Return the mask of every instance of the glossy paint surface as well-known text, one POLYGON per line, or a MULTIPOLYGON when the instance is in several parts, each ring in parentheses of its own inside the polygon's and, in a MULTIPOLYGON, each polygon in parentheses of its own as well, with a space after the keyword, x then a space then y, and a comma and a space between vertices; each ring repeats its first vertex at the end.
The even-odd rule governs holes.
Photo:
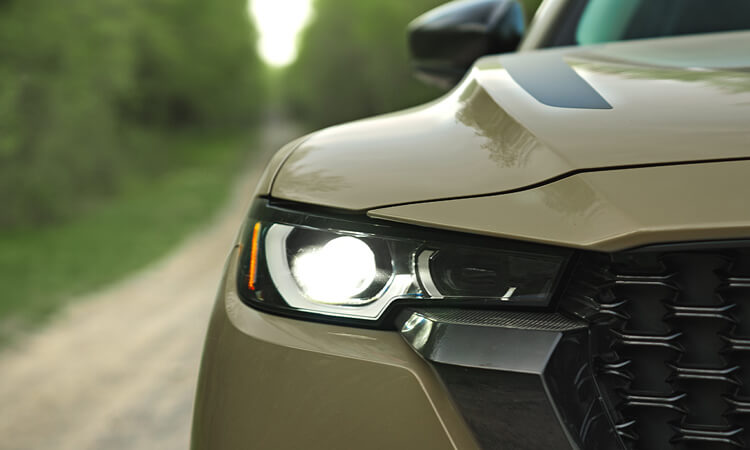
POLYGON ((303 142, 308 138, 304 136, 290 142, 277 151, 268 162, 258 183, 253 198, 270 194, 273 183, 279 169, 292 152, 303 142))
POLYGON ((409 223, 508 238, 605 251, 615 251, 655 243, 750 238, 750 217, 747 197, 750 192, 750 161, 665 166, 583 173, 533 189, 501 195, 406 205, 369 211, 369 216, 409 223))
MULTIPOLYGON (((389 205, 508 192, 528 188, 574 172, 638 165, 651 165, 750 157, 750 54, 747 50, 750 32, 736 32, 707 35, 637 41, 586 47, 545 50, 483 58, 456 89, 438 101, 411 110, 330 128, 312 135, 291 153, 280 169, 271 190, 272 197, 351 210, 365 210, 389 205), (611 105, 612 109, 561 108, 541 103, 515 82, 504 66, 504 61, 514 61, 543 52, 560 58, 611 105)), ((557 82, 551 69, 549 83, 557 82)))
POLYGON ((192 449, 271 448, 275 449, 334 448, 381 449, 388 448, 477 449, 477 444, 436 375, 396 332, 369 330, 307 322, 265 314, 247 307, 238 297, 236 292, 237 248, 230 257, 214 311, 206 340, 196 400, 192 439, 192 449))

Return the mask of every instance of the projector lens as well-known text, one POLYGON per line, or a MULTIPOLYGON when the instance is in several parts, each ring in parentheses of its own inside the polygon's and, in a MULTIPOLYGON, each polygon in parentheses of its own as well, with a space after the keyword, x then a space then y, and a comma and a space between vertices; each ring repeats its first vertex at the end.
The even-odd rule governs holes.
POLYGON ((263 204, 252 211, 241 236, 243 247, 238 284, 241 294, 250 305, 273 312, 315 318, 326 317, 349 323, 353 321, 378 323, 393 304, 471 308, 505 308, 510 307, 547 308, 563 268, 571 254, 570 250, 413 227, 406 229, 394 225, 346 219, 335 219, 275 208, 263 204))

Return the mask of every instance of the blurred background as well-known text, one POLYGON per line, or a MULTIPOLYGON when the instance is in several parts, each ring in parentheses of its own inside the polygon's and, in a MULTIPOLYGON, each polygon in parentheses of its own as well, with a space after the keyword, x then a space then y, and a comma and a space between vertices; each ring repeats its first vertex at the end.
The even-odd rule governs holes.
MULTIPOLYGON (((131 434, 159 422, 176 425, 157 427, 154 432, 180 434, 175 440, 160 441, 159 448, 185 446, 201 342, 224 257, 241 220, 256 178, 271 153, 285 142, 309 130, 419 104, 443 94, 414 80, 408 59, 405 28, 412 19, 443 2, 437 0, 127 0, 0 0, 0 287, 0 379, 4 380, 0 403, 19 405, 0 414, 0 448, 67 448, 113 448, 134 442, 131 434), (126 414, 110 405, 102 427, 121 429, 121 440, 104 441, 90 418, 105 410, 96 400, 135 382, 159 377, 137 367, 147 362, 181 380, 180 400, 165 401, 164 417, 143 417, 146 409, 134 402, 126 414), (152 338, 135 339, 147 335, 146 318, 165 304, 164 317, 174 313, 174 323, 153 322, 152 338), (181 338, 190 341, 173 356, 163 347, 160 359, 151 360, 157 338, 161 345, 181 338), (38 433, 40 419, 57 435, 51 442, 38 433), (86 422, 88 435, 63 438, 86 422), (95 395, 83 394, 105 379, 110 383, 95 395), (80 419, 70 416, 70 402, 83 406, 80 419), (184 305, 196 306, 188 312, 177 314, 184 305), (98 347, 86 347, 91 340, 103 344, 98 347), (119 352, 122 358, 104 357, 119 352)), ((140 387, 144 399, 166 393, 162 386, 140 387)), ((541 0, 525 0, 526 14, 530 19, 541 0)), ((142 448, 157 441, 137 441, 142 448)))
MULTIPOLYGON (((414 17, 440 4, 442 0, 220 0, 78 0, 74 3, 39 0, 0 0, 0 205, 0 285, 4 287, 0 304, 0 340, 25 322, 34 322, 55 310, 61 300, 112 281, 159 256, 211 216, 221 204, 238 172, 259 152, 257 143, 269 115, 299 124, 300 132, 416 105, 440 95, 440 91, 417 82, 411 74, 407 53, 405 27, 414 17)), ((540 0, 526 0, 527 17, 531 17, 540 0)))

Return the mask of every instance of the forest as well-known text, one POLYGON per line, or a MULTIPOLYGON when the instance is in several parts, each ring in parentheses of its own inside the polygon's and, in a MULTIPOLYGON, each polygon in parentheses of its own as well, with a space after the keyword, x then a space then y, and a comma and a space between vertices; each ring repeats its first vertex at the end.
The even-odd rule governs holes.
MULTIPOLYGON (((262 147, 269 120, 280 121, 301 132, 413 106, 440 96, 444 92, 422 84, 412 76, 406 42, 406 26, 412 19, 443 2, 439 0, 312 0, 313 15, 298 37, 298 59, 283 68, 267 66, 258 55, 256 27, 248 11, 248 0, 0 0, 0 283, 0 345, 16 326, 7 323, 34 323, 56 311, 66 301, 112 283, 162 257, 211 220, 227 201, 233 185, 256 166, 260 167, 273 149, 262 147)), ((526 0, 527 18, 531 16, 539 0, 526 0)))
MULTIPOLYGON (((407 46, 406 29, 409 22, 421 14, 446 2, 439 0, 356 0, 314 0, 315 18, 301 35, 299 57, 282 75, 280 83, 290 110, 313 127, 321 127, 414 106, 441 95, 442 91, 422 84, 412 75, 407 46)), ((522 0, 528 22, 531 18, 542 0, 522 0)))
POLYGON ((115 195, 124 179, 135 176, 156 176, 176 159, 162 151, 172 134, 188 129, 223 129, 246 125, 258 116, 263 104, 263 67, 256 54, 252 24, 246 15, 246 0, 79 0, 68 2, 41 0, 0 0, 0 205, 0 229, 42 225, 69 219, 93 201, 115 195))
MULTIPOLYGON (((268 70, 257 56, 254 26, 248 15, 248 0, 78 0, 71 2, 36 0, 0 0, 0 204, 0 229, 49 224, 75 216, 83 207, 117 194, 123 180, 141 176, 156 176, 180 160, 168 151, 171 136, 182 131, 232 133, 235 129, 254 127, 266 104, 268 83, 274 84, 291 116, 311 127, 320 127, 408 107, 441 95, 440 91, 418 83, 411 74, 406 45, 405 27, 411 19, 444 2, 440 0, 313 0, 314 17, 301 35, 298 60, 283 70, 268 70)), ((529 17, 540 1, 525 0, 529 17)))

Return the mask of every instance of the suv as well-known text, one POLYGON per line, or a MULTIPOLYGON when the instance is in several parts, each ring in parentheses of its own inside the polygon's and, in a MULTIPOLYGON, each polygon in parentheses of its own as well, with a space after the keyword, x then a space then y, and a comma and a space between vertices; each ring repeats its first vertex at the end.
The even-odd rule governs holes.
POLYGON ((229 258, 208 332, 195 406, 192 443, 194 449, 504 448, 513 449, 730 449, 750 446, 750 208, 750 47, 750 17, 750 1, 737 0, 546 0, 525 33, 522 7, 514 0, 468 0, 449 3, 417 19, 410 27, 410 44, 417 73, 429 81, 456 86, 440 100, 406 111, 329 128, 292 142, 274 155, 256 191, 253 204, 229 258))

